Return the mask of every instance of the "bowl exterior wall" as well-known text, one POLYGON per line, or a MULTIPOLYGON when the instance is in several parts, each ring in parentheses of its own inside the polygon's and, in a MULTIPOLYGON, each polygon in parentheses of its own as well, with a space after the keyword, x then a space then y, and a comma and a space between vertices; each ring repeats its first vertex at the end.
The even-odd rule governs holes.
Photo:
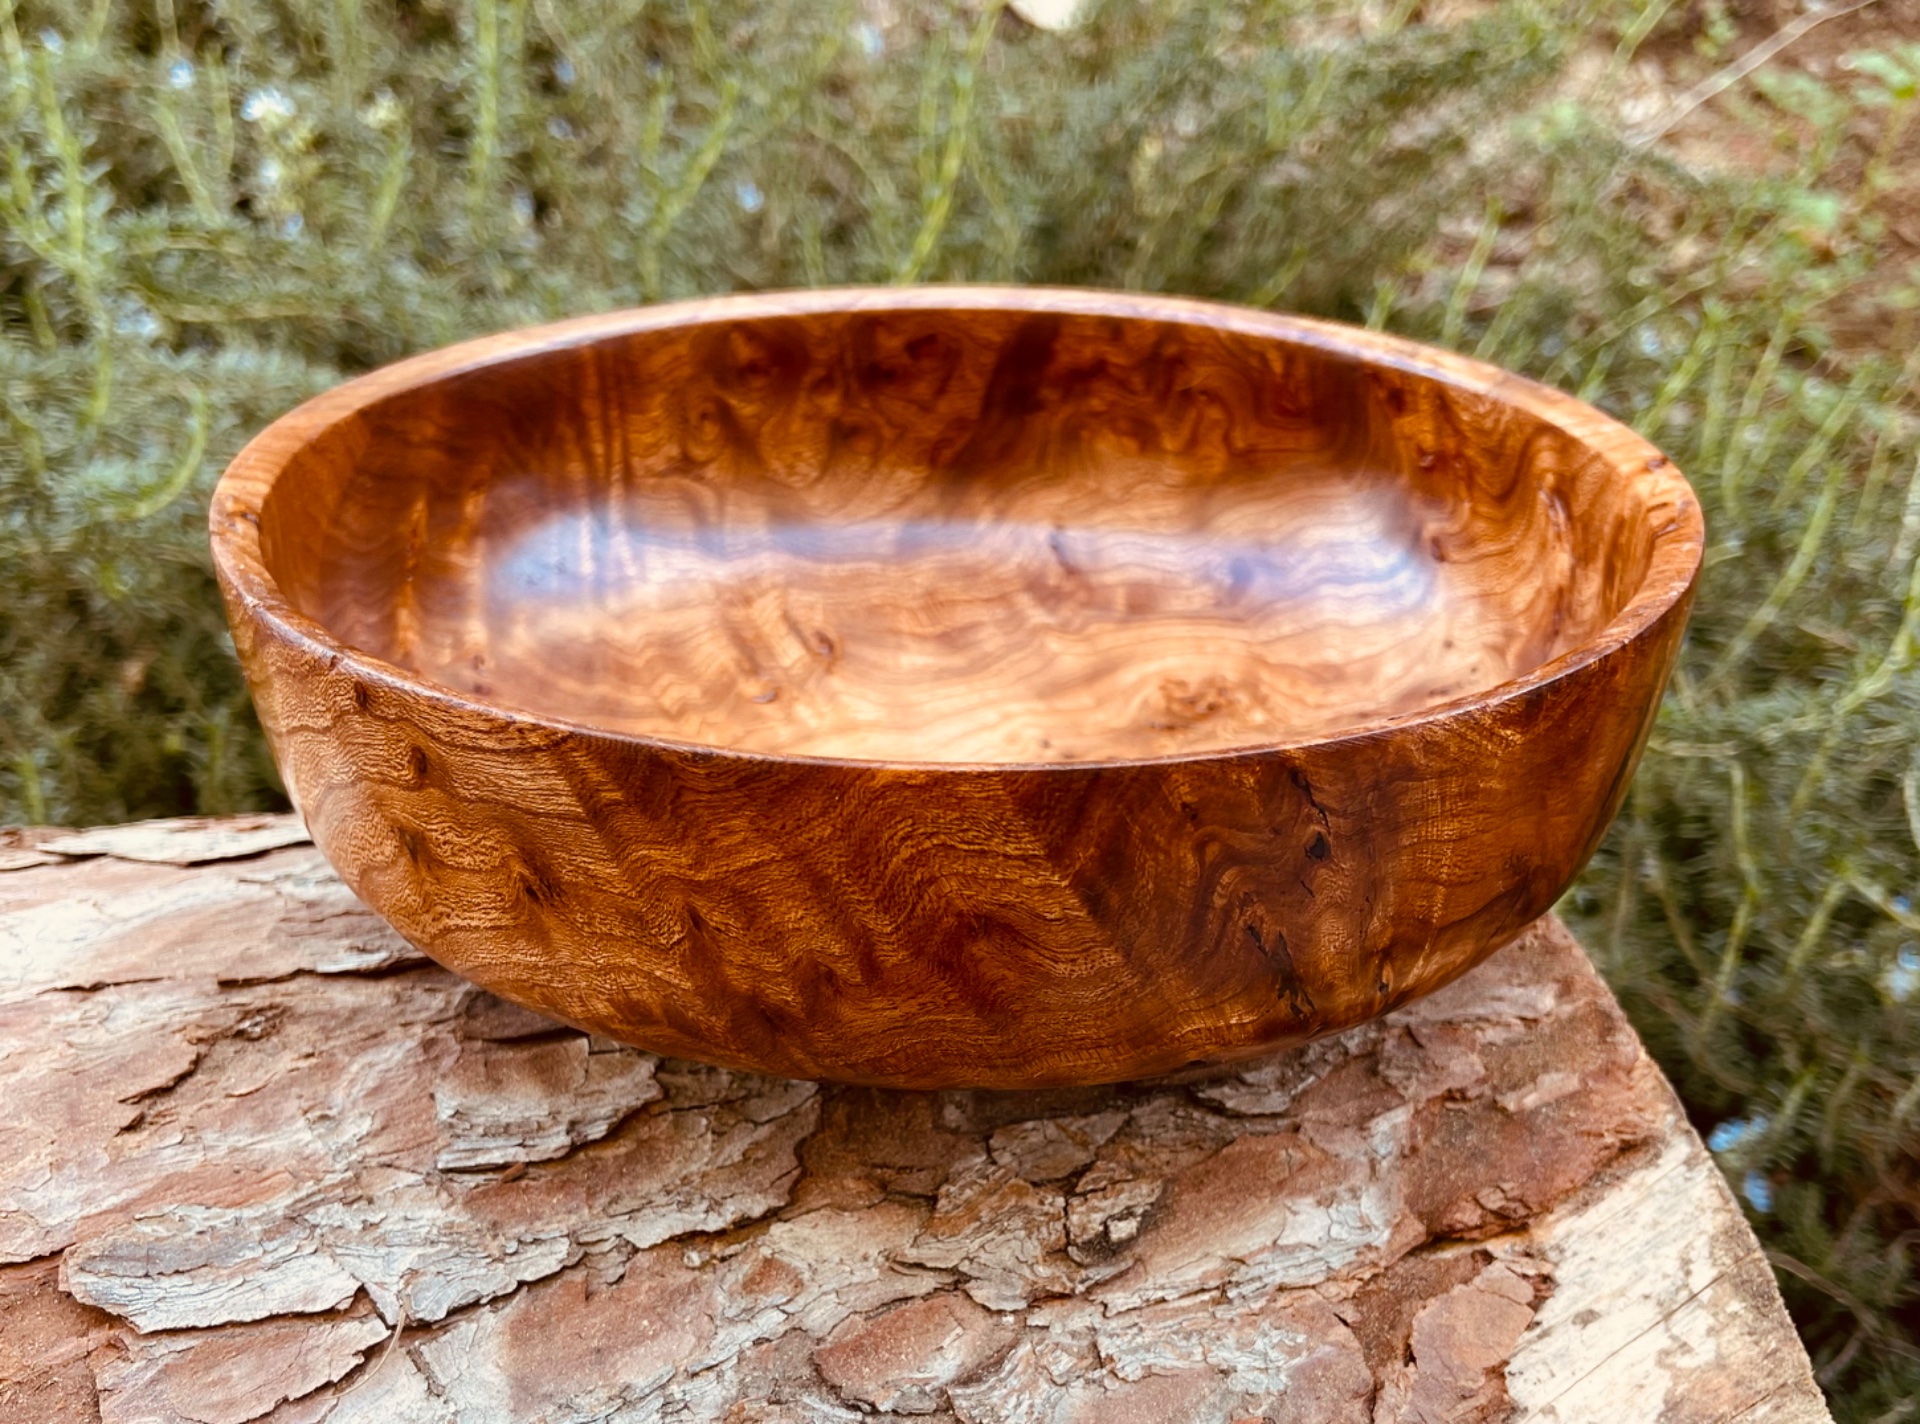
POLYGON ((1019 1087, 1111 1081, 1254 1054, 1357 1024, 1445 983, 1515 937, 1568 887, 1617 810, 1648 733, 1684 627, 1689 597, 1601 657, 1499 700, 1300 748, 1104 766, 933 768, 769 758, 667 746, 548 725, 445 697, 288 633, 223 579, 238 646, 278 765, 319 846, 361 898, 433 958, 503 996, 575 1025, 661 1052, 790 1076, 908 1087, 1019 1087))

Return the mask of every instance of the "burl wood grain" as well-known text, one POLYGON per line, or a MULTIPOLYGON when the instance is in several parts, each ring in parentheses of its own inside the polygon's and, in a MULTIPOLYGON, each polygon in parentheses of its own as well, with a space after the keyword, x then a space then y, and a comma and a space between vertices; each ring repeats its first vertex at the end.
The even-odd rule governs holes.
POLYGON ((240 652, 279 763, 316 839, 355 890, 423 950, 486 986, 550 1015, 653 1049, 795 1076, 914 1086, 1093 1083, 1244 1055, 1360 1022, 1458 975, 1544 913, 1584 862, 1619 804, 1679 642, 1701 552, 1699 507, 1681 476, 1645 441, 1580 402, 1476 363, 1376 334, 1216 305, 1100 293, 976 288, 778 294, 651 308, 474 342, 397 365, 323 395, 262 433, 224 475, 211 512, 215 550, 240 652))

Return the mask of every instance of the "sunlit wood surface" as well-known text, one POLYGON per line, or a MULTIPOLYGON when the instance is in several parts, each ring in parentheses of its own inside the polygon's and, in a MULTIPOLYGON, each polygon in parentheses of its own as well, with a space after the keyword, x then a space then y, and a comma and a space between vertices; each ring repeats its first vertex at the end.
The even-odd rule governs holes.
POLYGON ((90 835, 0 832, 0 836, 0 1423, 512 1424, 661 1419, 697 1424, 832 1424, 886 1411, 955 1424, 1437 1424, 1826 1424, 1827 1416, 1762 1254, 1713 1163, 1577 945, 1550 919, 1443 991, 1319 1043, 1169 1080, 1035 1092, 906 1092, 786 1081, 654 1057, 524 1012, 432 965, 359 904, 288 818, 120 827, 90 835))
POLYGON ((1357 1023, 1442 984, 1521 931, 1565 889, 1617 807, 1681 635, 1702 541, 1697 502, 1657 450, 1587 406, 1481 365, 1380 335, 1207 304, 1096 293, 926 289, 773 295, 656 308, 496 338, 405 362, 321 397, 263 433, 222 479, 211 521, 237 642, 282 769, 320 845, 369 904, 440 961, 539 1011, 655 1049, 801 1076, 920 1086, 1088 1083, 1241 1055, 1357 1023))

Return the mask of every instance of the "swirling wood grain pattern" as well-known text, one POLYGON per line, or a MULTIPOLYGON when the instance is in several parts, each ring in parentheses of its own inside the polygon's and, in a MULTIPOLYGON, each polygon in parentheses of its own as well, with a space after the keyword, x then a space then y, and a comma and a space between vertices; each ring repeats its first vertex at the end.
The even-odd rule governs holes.
POLYGON ((1657 450, 1586 405, 1483 365, 1384 336, 1211 304, 1086 292, 965 288, 765 295, 624 312, 449 348, 348 383, 276 423, 236 458, 215 495, 211 528, 238 646, 281 768, 321 847, 368 903, 441 962, 541 1011, 657 1050, 800 1076, 919 1086, 1097 1082, 1246 1054, 1352 1024, 1445 982, 1518 933, 1565 889, 1617 809, 1680 639, 1703 544, 1698 502, 1657 450))

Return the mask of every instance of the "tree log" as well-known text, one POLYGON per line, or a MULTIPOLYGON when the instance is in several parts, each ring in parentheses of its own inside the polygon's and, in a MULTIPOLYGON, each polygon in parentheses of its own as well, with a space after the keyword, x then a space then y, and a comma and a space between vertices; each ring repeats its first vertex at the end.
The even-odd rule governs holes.
POLYGON ((0 835, 0 1421, 301 1421, 844 1421, 887 1413, 960 1421, 1702 1421, 1780 1424, 1829 1419, 1757 1243, 1669 1090, 1573 939, 1550 918, 1448 989, 1345 1034, 1235 1068, 1118 1086, 1036 1092, 904 1092, 815 1086, 659 1058, 552 1024, 461 981, 416 953, 348 893, 287 817, 0 835))

